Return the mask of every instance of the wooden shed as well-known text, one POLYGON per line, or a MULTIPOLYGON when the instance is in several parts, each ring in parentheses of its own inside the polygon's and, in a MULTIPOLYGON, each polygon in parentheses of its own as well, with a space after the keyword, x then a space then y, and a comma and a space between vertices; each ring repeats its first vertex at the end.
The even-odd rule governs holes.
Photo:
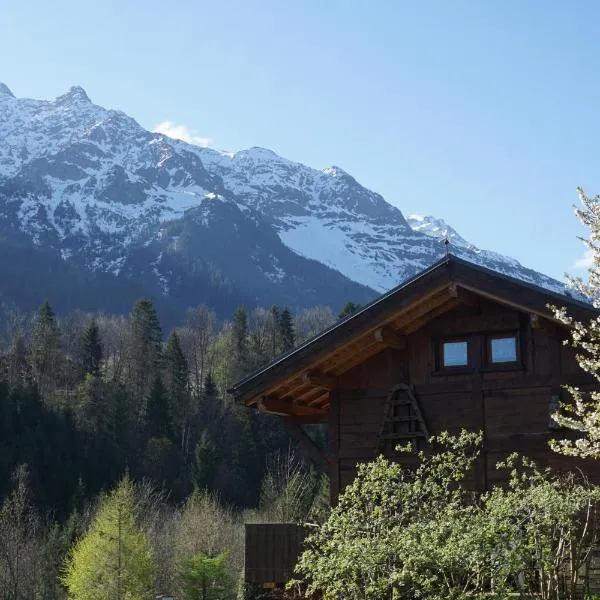
MULTIPOLYGON (((483 452, 472 478, 472 489, 484 491, 501 477, 494 464, 509 453, 518 450, 543 464, 562 470, 581 466, 591 479, 600 481, 600 469, 598 461, 582 462, 553 453, 547 444, 556 431, 551 415, 565 393, 561 386, 567 383, 584 387, 593 386, 595 381, 578 367, 573 350, 562 343, 568 336, 567 328, 555 319, 548 305, 566 306, 570 314, 584 321, 596 314, 592 306, 564 293, 556 293, 472 264, 450 255, 325 331, 236 384, 230 391, 245 405, 281 417, 330 475, 332 503, 355 475, 357 463, 373 459, 378 453, 391 454, 398 442, 412 442, 415 449, 427 443, 428 436, 446 430, 454 433, 464 429, 484 432, 483 452), (317 448, 303 428, 306 423, 326 422, 331 446, 327 449, 317 448)), ((401 460, 411 462, 411 455, 402 455, 401 460)))

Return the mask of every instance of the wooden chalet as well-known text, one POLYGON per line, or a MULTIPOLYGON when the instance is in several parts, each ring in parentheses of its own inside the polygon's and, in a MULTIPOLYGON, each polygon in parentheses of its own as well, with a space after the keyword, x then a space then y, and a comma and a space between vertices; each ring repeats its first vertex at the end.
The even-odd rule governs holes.
MULTIPOLYGON (((562 344, 569 331, 554 318, 547 305, 566 306, 570 314, 585 321, 595 314, 593 307, 566 294, 559 294, 472 264, 450 255, 325 331, 236 384, 230 391, 244 405, 281 417, 330 475, 332 503, 355 475, 357 462, 369 461, 380 453, 391 454, 398 443, 412 442, 417 449, 427 443, 428 435, 465 429, 484 432, 483 452, 472 479, 473 490, 485 490, 502 476, 494 465, 512 451, 522 452, 540 464, 568 470, 582 463, 551 452, 547 442, 556 432, 551 415, 565 393, 561 388, 566 382, 584 387, 593 385, 593 380, 579 368, 572 349, 562 344), (317 448, 303 428, 306 423, 326 422, 329 435, 329 449, 317 448)), ((591 478, 600 480, 600 463, 593 461, 583 467, 591 478)), ((411 455, 401 455, 399 460, 410 461, 411 455)))

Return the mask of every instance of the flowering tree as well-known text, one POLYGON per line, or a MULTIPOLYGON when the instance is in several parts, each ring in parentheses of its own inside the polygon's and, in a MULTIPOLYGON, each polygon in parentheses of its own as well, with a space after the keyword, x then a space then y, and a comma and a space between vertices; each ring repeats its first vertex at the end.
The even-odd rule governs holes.
MULTIPOLYGON (((555 451, 572 456, 600 458, 600 391, 583 391, 573 386, 566 386, 573 401, 562 406, 560 411, 552 415, 559 426, 568 428, 579 432, 579 437, 575 440, 566 439, 553 441, 550 445, 555 451)), ((588 230, 588 238, 581 238, 587 247, 592 261, 588 271, 588 280, 577 277, 568 277, 574 289, 588 297, 595 308, 600 310, 600 196, 588 197, 581 188, 577 189, 582 204, 581 208, 576 209, 576 214, 581 222, 588 230)), ((567 342, 577 351, 577 360, 581 368, 593 376, 600 385, 600 315, 592 318, 587 322, 581 322, 568 315, 566 309, 554 307, 554 314, 559 320, 570 328, 570 337, 567 342)))

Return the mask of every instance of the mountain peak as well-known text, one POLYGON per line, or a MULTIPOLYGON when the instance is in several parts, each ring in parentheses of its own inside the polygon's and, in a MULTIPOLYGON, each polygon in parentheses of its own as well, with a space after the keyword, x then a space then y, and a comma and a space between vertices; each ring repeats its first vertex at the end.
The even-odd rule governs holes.
POLYGON ((8 96, 13 98, 15 97, 11 90, 9 89, 7 85, 1 82, 0 83, 0 96, 4 96, 2 95, 8 96))
POLYGON ((348 173, 339 167, 334 165, 331 166, 331 167, 324 168, 322 172, 333 177, 340 176, 346 176, 349 174, 348 173))
POLYGON ((71 86, 68 91, 68 92, 58 97, 56 100, 57 103, 63 103, 67 102, 72 103, 90 103, 91 101, 87 94, 83 88, 79 86, 71 86))
POLYGON ((242 150, 235 153, 235 157, 240 158, 250 158, 254 160, 264 161, 265 160, 269 161, 275 158, 280 158, 276 153, 271 150, 258 146, 254 146, 247 149, 242 150))

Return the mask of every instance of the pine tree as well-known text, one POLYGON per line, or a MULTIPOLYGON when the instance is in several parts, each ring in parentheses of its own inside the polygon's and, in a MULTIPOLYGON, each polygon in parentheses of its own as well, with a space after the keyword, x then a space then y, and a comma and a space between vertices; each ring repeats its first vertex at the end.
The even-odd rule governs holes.
POLYGON ((147 422, 147 431, 150 438, 171 438, 173 431, 172 419, 169 408, 168 396, 159 371, 155 372, 151 389, 147 404, 147 412, 146 416, 147 422))
POLYGON ((131 330, 131 341, 130 374, 128 385, 131 391, 136 409, 138 420, 143 420, 146 410, 147 403, 154 381, 155 374, 161 367, 162 333, 158 316, 152 302, 148 299, 142 299, 135 304, 130 318, 131 330))
POLYGON ((363 307, 359 304, 355 304, 354 302, 348 301, 344 306, 338 315, 338 318, 341 319, 345 318, 355 313, 363 307))
POLYGON ((7 373, 8 381, 12 386, 23 384, 29 379, 30 373, 29 364, 27 358, 27 347, 24 338, 20 333, 16 333, 12 340, 10 351, 8 358, 8 371, 7 373))
POLYGON ((269 353, 269 360, 271 360, 277 356, 281 351, 281 338, 280 315, 278 306, 272 305, 269 311, 267 325, 268 334, 267 341, 268 346, 267 350, 269 353))
POLYGON ((233 354, 232 358, 232 368, 234 379, 242 377, 247 371, 249 363, 248 338, 248 318, 247 311, 242 307, 238 307, 233 316, 232 329, 233 354))
POLYGON ((218 390, 211 372, 208 372, 204 382, 198 419, 198 427, 202 427, 202 432, 194 450, 194 462, 192 472, 192 478, 195 486, 201 488, 212 488, 215 475, 217 470, 218 456, 216 441, 225 434, 222 430, 222 406, 218 396, 218 390))
POLYGON ((126 476, 118 486, 102 503, 98 512, 87 533, 74 546, 66 563, 63 581, 72 600, 145 600, 151 596, 155 570, 155 565, 150 544, 145 533, 138 527, 133 485, 126 476))
POLYGON ((33 329, 31 353, 31 362, 34 373, 43 392, 49 391, 50 387, 58 381, 60 376, 62 359, 61 346, 61 336, 55 315, 47 299, 41 306, 36 317, 33 329))
POLYGON ((192 471, 192 480, 195 488, 202 489, 212 489, 217 468, 217 464, 218 458, 215 446, 208 428, 204 428, 194 451, 194 461, 192 471))
POLYGON ((80 429, 89 433, 107 432, 110 421, 110 415, 105 402, 104 387, 100 378, 90 373, 87 373, 84 380, 77 388, 77 404, 74 411, 77 424, 80 429))
POLYGON ((91 324, 85 330, 81 340, 79 354, 79 360, 84 374, 90 374, 96 377, 100 375, 100 371, 103 355, 103 350, 99 327, 96 321, 92 320, 91 324))
POLYGON ((279 321, 279 326, 281 345, 281 349, 284 353, 290 350, 295 346, 295 335, 292 315, 289 309, 285 307, 281 314, 279 321))
POLYGON ((178 433, 180 447, 185 456, 187 451, 190 430, 190 398, 188 388, 188 365, 180 344, 179 336, 174 330, 170 335, 165 352, 165 380, 168 399, 174 424, 178 433))

